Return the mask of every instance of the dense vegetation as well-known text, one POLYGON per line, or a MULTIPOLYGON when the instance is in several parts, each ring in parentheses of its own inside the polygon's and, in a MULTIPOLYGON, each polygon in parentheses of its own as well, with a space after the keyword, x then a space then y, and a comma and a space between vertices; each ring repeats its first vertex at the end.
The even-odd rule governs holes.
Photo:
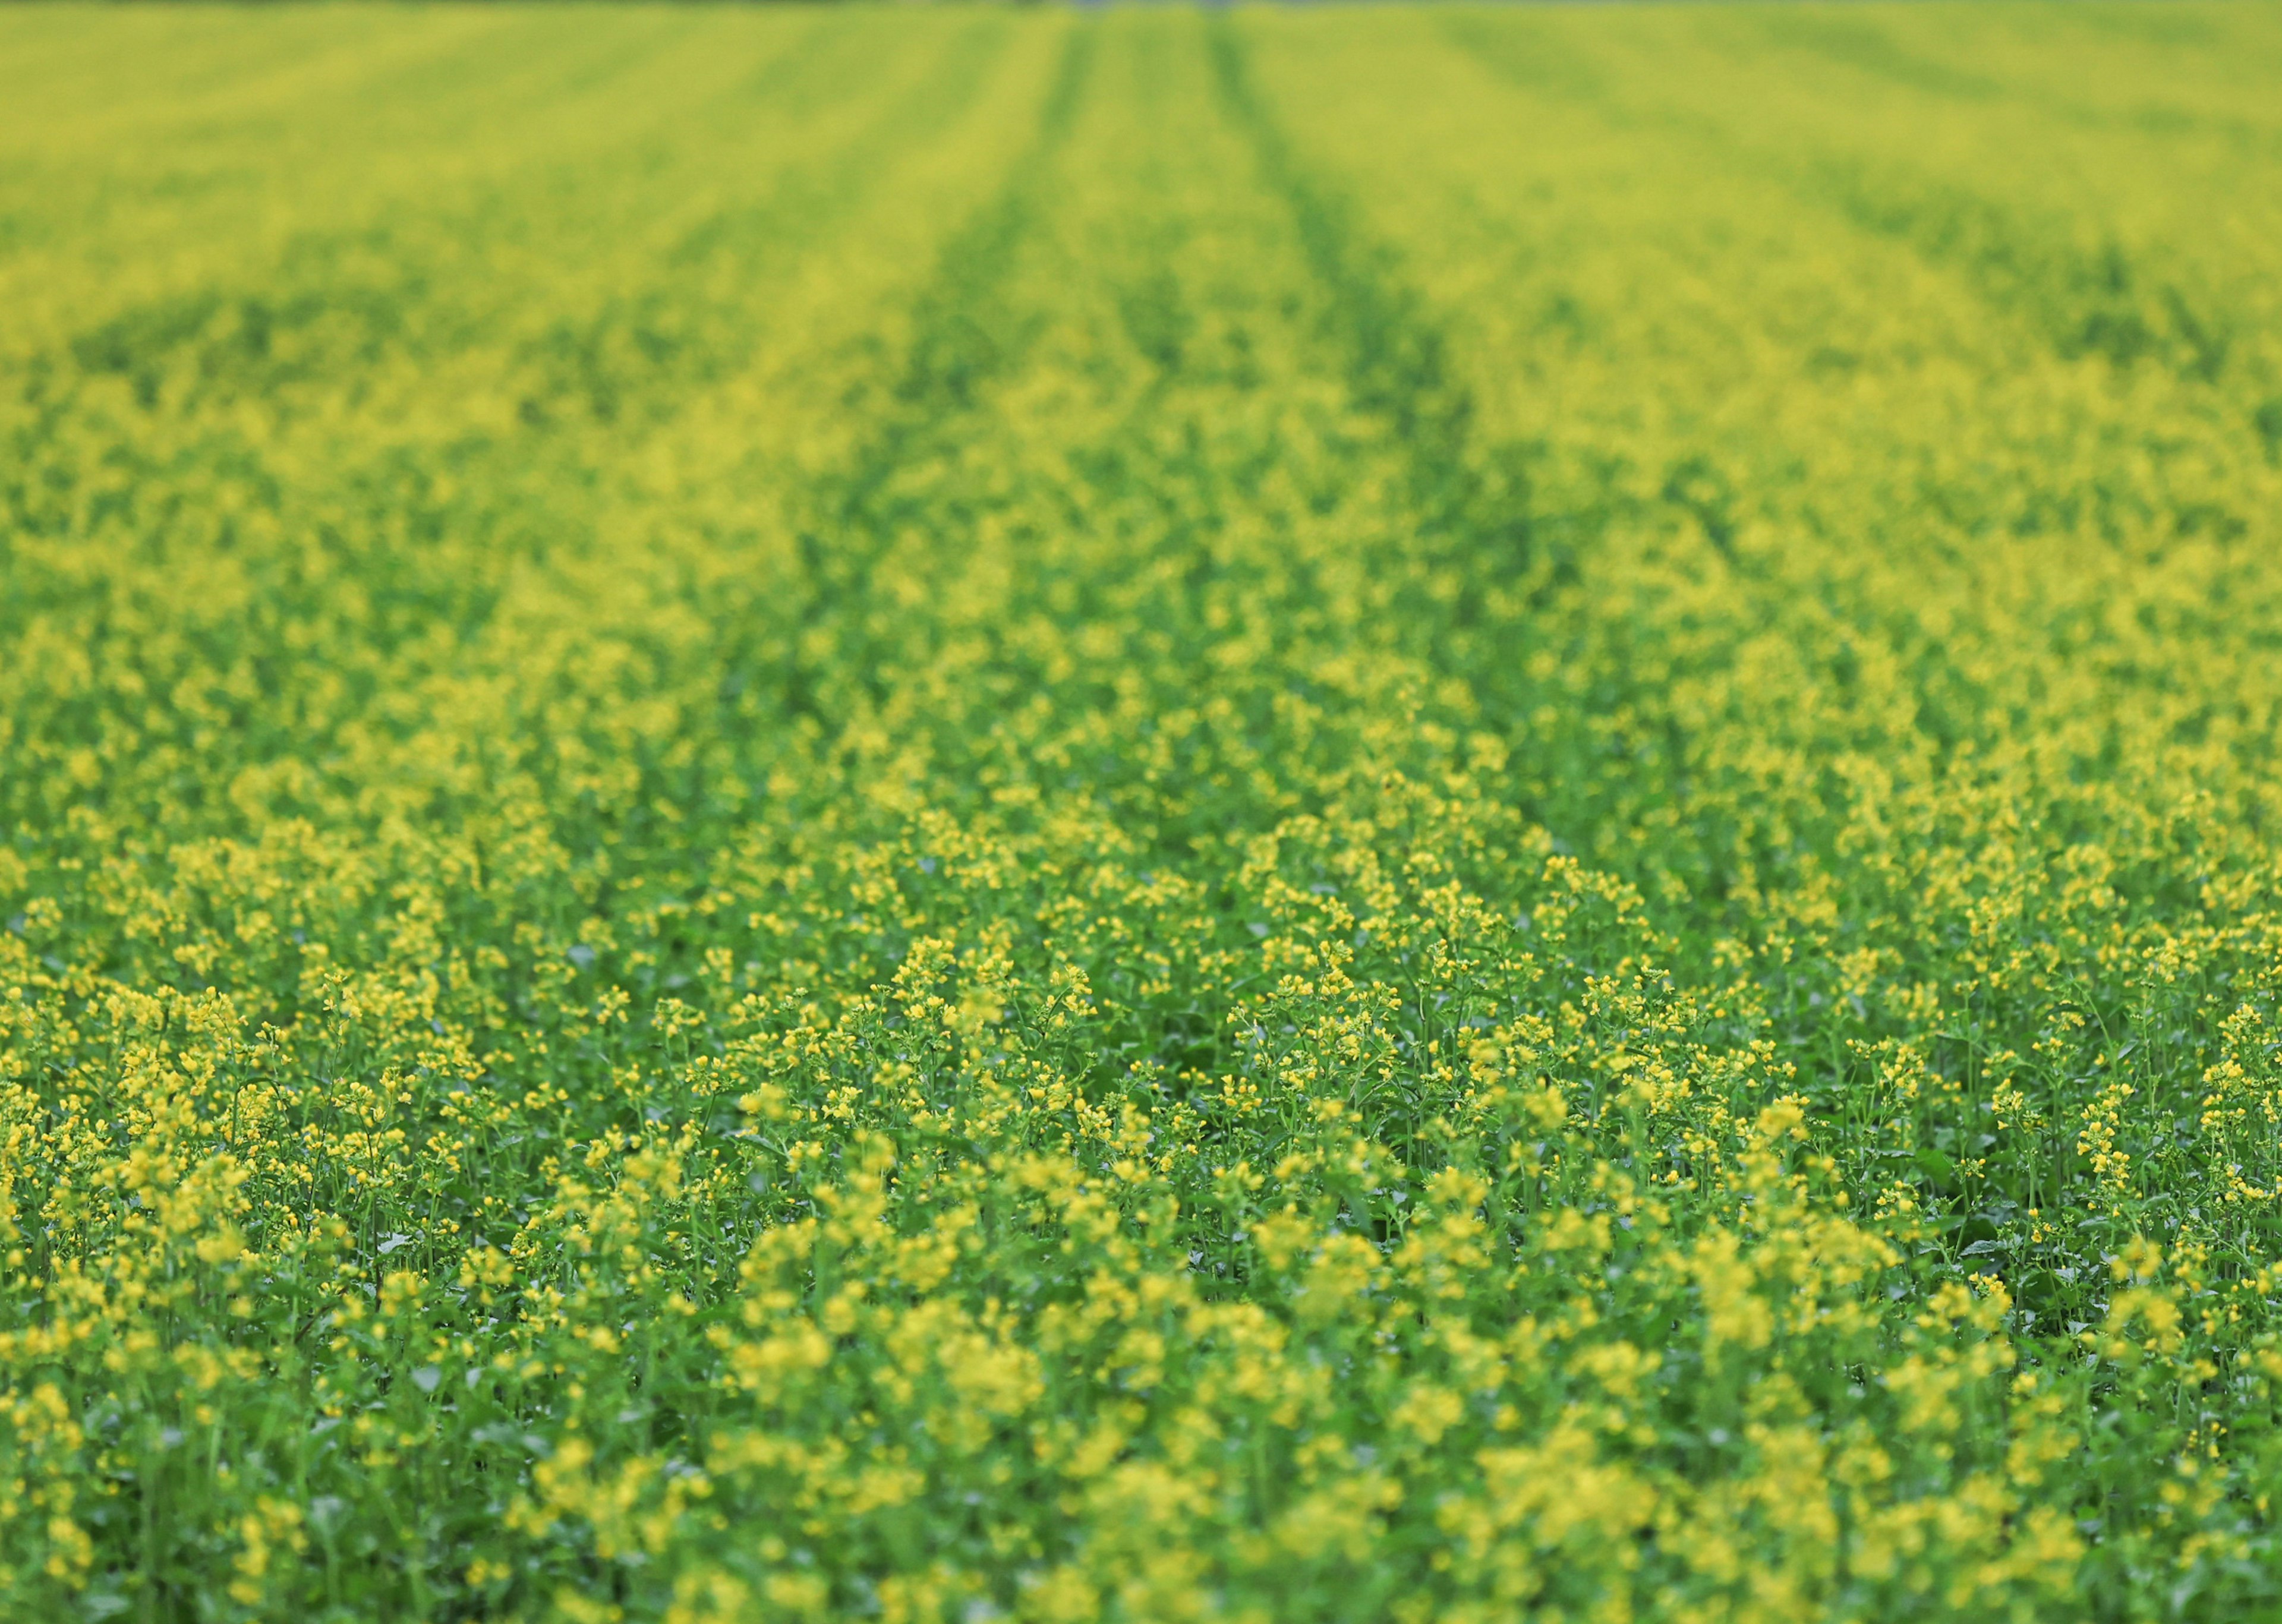
POLYGON ((2282 1605, 2282 12, 2266 5, 1233 12, 19 9, 0 17, 0 1609, 24 1620, 1866 1620, 2271 1617, 2282 1605))

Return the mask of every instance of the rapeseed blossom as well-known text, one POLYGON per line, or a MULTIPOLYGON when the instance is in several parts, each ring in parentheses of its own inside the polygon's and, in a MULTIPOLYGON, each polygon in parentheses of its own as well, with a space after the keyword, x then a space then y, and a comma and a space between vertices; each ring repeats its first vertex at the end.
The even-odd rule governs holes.
POLYGON ((2244 1619, 2282 1602, 2282 1286, 2275 517, 2282 509, 2270 11, 2006 3, 1974 9, 1255 12, 24 11, 0 32, 0 1616, 17 1619, 743 1620, 2244 1619))

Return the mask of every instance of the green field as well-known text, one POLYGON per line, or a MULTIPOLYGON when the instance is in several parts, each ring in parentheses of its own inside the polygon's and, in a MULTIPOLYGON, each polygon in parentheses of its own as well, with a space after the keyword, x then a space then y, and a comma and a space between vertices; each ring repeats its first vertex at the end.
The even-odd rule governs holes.
POLYGON ((431 6, 6 8, 0 25, 0 1620, 1167 1622, 2260 1620, 2282 1612, 2282 7, 1983 4, 1104 11, 431 6))

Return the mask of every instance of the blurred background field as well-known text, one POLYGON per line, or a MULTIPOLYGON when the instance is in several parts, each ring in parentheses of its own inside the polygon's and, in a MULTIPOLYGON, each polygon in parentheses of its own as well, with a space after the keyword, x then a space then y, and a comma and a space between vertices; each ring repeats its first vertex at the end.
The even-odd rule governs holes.
POLYGON ((54 6, 0 12, 0 1616, 44 1620, 2249 1619, 2279 1609, 2282 693, 2282 7, 1996 4, 1148 9, 54 6))

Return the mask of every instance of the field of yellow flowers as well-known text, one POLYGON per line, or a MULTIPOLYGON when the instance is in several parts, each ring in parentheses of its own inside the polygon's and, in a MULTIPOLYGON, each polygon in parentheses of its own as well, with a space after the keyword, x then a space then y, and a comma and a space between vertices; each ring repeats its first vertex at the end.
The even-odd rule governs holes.
POLYGON ((1005 1621, 2245 1620, 2282 1617, 2282 54, 2273 4, 1241 10, 27 9, 0 20, 0 1619, 39 1620, 1005 1621))

